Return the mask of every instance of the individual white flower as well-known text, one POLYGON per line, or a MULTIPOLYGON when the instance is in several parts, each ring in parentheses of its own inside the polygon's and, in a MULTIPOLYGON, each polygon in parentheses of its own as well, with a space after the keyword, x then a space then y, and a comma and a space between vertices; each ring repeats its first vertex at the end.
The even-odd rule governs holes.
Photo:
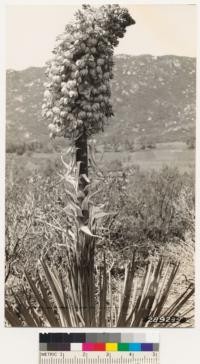
POLYGON ((70 66, 70 67, 72 71, 76 71, 76 69, 77 69, 75 64, 71 63, 70 66))
POLYGON ((74 119, 74 118, 73 114, 69 113, 68 112, 67 118, 69 121, 73 121, 74 119))
POLYGON ((67 33, 65 33, 64 37, 65 35, 65 41, 72 42, 73 40, 73 36, 71 34, 67 33))
POLYGON ((109 72, 105 72, 103 76, 105 79, 109 80, 110 78, 110 73, 109 72))
POLYGON ((50 110, 49 109, 46 113, 46 117, 48 118, 52 118, 53 116, 53 112, 50 110))
POLYGON ((61 91, 62 95, 67 96, 68 96, 69 91, 67 87, 63 86, 65 87, 62 87, 61 91))
POLYGON ((52 95, 50 91, 49 90, 45 90, 44 94, 44 98, 47 99, 51 98, 52 95))
POLYGON ((60 70, 60 68, 56 66, 52 66, 50 69, 51 73, 55 75, 59 74, 60 70))
POLYGON ((71 72, 71 77, 73 80, 76 79, 76 70, 75 72, 71 72))
POLYGON ((61 87, 67 88, 67 82, 62 81, 64 82, 61 83, 61 87))
POLYGON ((79 73, 80 73, 81 76, 86 76, 88 73, 88 69, 86 68, 82 69, 81 69, 79 73))
POLYGON ((56 136, 60 137, 64 136, 64 128, 57 127, 55 130, 55 132, 54 132, 56 136))
POLYGON ((77 126, 79 126, 83 125, 83 121, 81 119, 77 119, 77 126))
POLYGON ((79 68, 84 68, 85 67, 85 63, 84 60, 80 60, 82 59, 76 61, 76 66, 79 68))
POLYGON ((69 67, 71 64, 70 60, 68 58, 64 58, 63 61, 63 65, 64 63, 65 67, 69 67))
POLYGON ((75 91, 70 90, 69 93, 70 98, 74 98, 78 97, 78 93, 75 91))
POLYGON ((80 45, 80 47, 84 52, 86 48, 86 47, 85 43, 82 42, 80 45))
POLYGON ((90 44, 94 46, 97 44, 97 39, 95 38, 91 38, 90 40, 90 44))
POLYGON ((78 117, 81 119, 85 119, 87 115, 85 111, 82 111, 78 113, 78 117))
POLYGON ((100 65, 100 66, 104 64, 104 59, 100 58, 98 59, 97 60, 97 64, 100 65))
POLYGON ((102 73, 102 70, 100 66, 97 66, 96 69, 97 73, 102 73))
POLYGON ((78 70, 74 72, 74 75, 77 79, 80 75, 80 71, 78 70))
POLYGON ((42 110, 45 110, 47 108, 47 104, 45 103, 43 103, 42 106, 42 110))
POLYGON ((54 124, 52 123, 51 122, 48 126, 49 130, 53 132, 54 132, 56 128, 54 124))
POLYGON ((94 103, 92 106, 92 110, 97 111, 101 108, 100 107, 99 103, 94 103))
POLYGON ((53 76, 52 78, 55 83, 61 83, 61 77, 59 76, 53 76))
POLYGON ((76 33, 74 33, 74 39, 80 40, 82 36, 82 33, 78 32, 76 33))
POLYGON ((68 98, 64 97, 63 100, 63 104, 66 105, 68 104, 68 98))
POLYGON ((96 73, 94 69, 90 69, 90 71, 89 72, 92 77, 95 77, 96 75, 96 73))
POLYGON ((107 89, 106 85, 101 85, 99 89, 103 92, 103 93, 107 91, 107 89))
POLYGON ((61 111, 60 115, 63 119, 64 118, 67 116, 67 112, 65 111, 61 111))
POLYGON ((103 99, 103 95, 99 94, 101 95, 98 95, 97 100, 98 101, 102 101, 103 99))
POLYGON ((70 80, 66 83, 66 87, 71 90, 75 88, 76 86, 77 85, 75 80, 70 80))
POLYGON ((63 63, 64 57, 63 59, 63 55, 56 55, 56 60, 57 60, 59 64, 63 63))
POLYGON ((88 118, 92 118, 93 115, 92 112, 87 112, 87 116, 88 118))
POLYGON ((94 62, 95 59, 93 55, 90 55, 88 59, 89 61, 94 62))
POLYGON ((73 58, 73 54, 69 51, 65 51, 67 52, 64 52, 64 57, 68 59, 69 60, 71 60, 73 58))
POLYGON ((54 106, 52 110, 54 114, 58 114, 59 116, 60 112, 60 108, 56 106, 54 106))
POLYGON ((61 97, 60 100, 60 105, 67 105, 68 103, 68 98, 64 97, 61 97))
POLYGON ((51 83, 49 82, 44 82, 43 85, 45 88, 50 88, 51 87, 51 83))
POLYGON ((100 118, 99 112, 98 114, 97 111, 94 115, 94 120, 98 121, 100 118))

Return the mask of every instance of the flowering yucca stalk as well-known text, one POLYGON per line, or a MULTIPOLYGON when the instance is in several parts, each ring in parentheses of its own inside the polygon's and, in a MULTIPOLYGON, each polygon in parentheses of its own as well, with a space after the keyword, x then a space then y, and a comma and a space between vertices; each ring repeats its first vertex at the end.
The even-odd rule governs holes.
POLYGON ((54 57, 48 64, 46 72, 48 79, 44 96, 43 114, 53 122, 49 125, 52 135, 63 135, 71 138, 80 134, 84 131, 89 135, 102 130, 105 118, 112 116, 112 107, 110 103, 110 86, 109 82, 112 77, 113 57, 113 49, 118 43, 118 38, 123 37, 127 26, 135 23, 129 14, 127 10, 116 5, 112 5, 102 6, 97 9, 85 4, 75 15, 75 19, 72 24, 67 25, 63 34, 58 37, 56 46, 53 51, 54 57))
MULTIPOLYGON (((49 127, 51 137, 62 136, 72 139, 76 145, 77 151, 76 160, 81 161, 80 170, 80 174, 88 174, 87 137, 102 130, 106 119, 113 115, 110 99, 111 94, 110 85, 110 81, 113 76, 112 72, 113 62, 113 52, 114 48, 118 43, 118 39, 124 36, 127 26, 136 23, 129 14, 127 9, 122 8, 118 5, 108 5, 94 8, 89 5, 83 5, 81 10, 77 11, 74 22, 66 26, 64 32, 57 38, 57 42, 53 52, 55 56, 48 62, 46 73, 49 81, 45 85, 46 89, 44 93, 43 116, 49 118, 50 122, 49 127)), ((85 186, 86 182, 82 179, 82 185, 85 186)))
POLYGON ((135 23, 129 14, 127 9, 122 8, 118 5, 108 5, 94 8, 89 5, 83 5, 81 10, 77 11, 73 23, 67 25, 64 32, 57 38, 57 42, 53 52, 54 56, 52 60, 48 62, 46 73, 49 81, 45 84, 46 89, 44 93, 43 116, 50 119, 50 137, 61 136, 71 139, 72 144, 75 148, 75 167, 71 159, 72 169, 66 164, 67 171, 66 176, 68 203, 65 210, 72 227, 70 239, 73 237, 69 258, 71 273, 74 277, 75 286, 73 289, 77 291, 81 306, 82 314, 85 324, 90 326, 95 324, 94 283, 95 242, 97 238, 95 235, 96 223, 93 215, 104 212, 92 208, 89 200, 90 196, 88 174, 88 137, 102 130, 106 119, 113 115, 112 106, 110 100, 111 93, 110 82, 112 78, 113 56, 114 47, 118 44, 118 39, 124 36, 127 27, 135 23))

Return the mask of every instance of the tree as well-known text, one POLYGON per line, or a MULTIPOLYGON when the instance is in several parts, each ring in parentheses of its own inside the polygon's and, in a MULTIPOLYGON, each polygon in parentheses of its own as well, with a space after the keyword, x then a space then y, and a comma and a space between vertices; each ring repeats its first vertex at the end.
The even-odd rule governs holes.
MULTIPOLYGON (((53 51, 54 55, 53 59, 48 62, 46 73, 48 77, 48 81, 45 85, 46 89, 44 93, 43 115, 51 120, 49 127, 51 133, 51 137, 59 136, 63 136, 72 140, 76 147, 76 161, 80 162, 80 176, 84 175, 88 175, 88 164, 87 141, 88 137, 95 133, 103 130, 105 120, 113 115, 112 106, 110 100, 111 94, 110 81, 113 77, 112 69, 113 67, 113 57, 114 47, 118 45, 118 38, 122 38, 126 31, 126 27, 135 23, 127 9, 122 8, 118 5, 105 5, 98 8, 94 8, 89 5, 83 5, 81 10, 76 11, 74 22, 65 26, 65 31, 57 39, 57 43, 53 51)), ((83 189, 87 183, 85 179, 80 179, 83 189)))

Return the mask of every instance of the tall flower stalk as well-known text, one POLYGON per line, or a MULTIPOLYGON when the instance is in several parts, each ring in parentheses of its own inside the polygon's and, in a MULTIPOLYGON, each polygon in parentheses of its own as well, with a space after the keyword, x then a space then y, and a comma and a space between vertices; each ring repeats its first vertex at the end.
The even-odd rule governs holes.
POLYGON ((88 162, 88 138, 93 134, 103 130, 105 120, 113 115, 112 106, 110 100, 111 95, 110 82, 113 76, 112 72, 114 47, 118 45, 118 39, 123 37, 126 31, 126 27, 135 23, 127 9, 122 8, 118 5, 108 5, 94 8, 89 5, 83 5, 81 10, 77 11, 73 23, 67 25, 64 32, 57 38, 57 42, 53 52, 54 56, 48 63, 46 72, 48 80, 44 94, 43 115, 50 119, 50 137, 63 136, 70 139, 75 147, 76 174, 77 182, 73 185, 71 180, 67 180, 73 189, 73 196, 69 197, 69 204, 66 208, 74 215, 73 225, 77 227, 75 245, 79 255, 75 254, 77 260, 70 260, 76 264, 71 267, 71 271, 74 275, 77 292, 82 303, 82 312, 85 322, 89 325, 95 324, 95 306, 93 294, 94 290, 94 267, 95 245, 94 227, 90 226, 91 220, 89 201, 88 162))

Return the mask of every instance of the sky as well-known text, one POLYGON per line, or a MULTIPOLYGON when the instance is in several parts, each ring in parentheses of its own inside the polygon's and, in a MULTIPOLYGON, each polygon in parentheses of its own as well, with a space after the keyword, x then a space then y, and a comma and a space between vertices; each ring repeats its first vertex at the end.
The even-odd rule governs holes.
MULTIPOLYGON (((115 54, 126 54, 137 55, 141 54, 162 55, 170 54, 182 56, 196 57, 196 30, 197 24, 196 5, 165 5, 126 5, 135 20, 136 24, 128 28, 124 38, 120 40, 119 46, 115 50, 115 54)), ((80 6, 48 5, 8 5, 6 11, 6 68, 20 70, 33 66, 44 66, 46 61, 51 57, 51 52, 54 47, 56 36, 62 33, 67 23, 73 19, 73 14, 80 6)))

